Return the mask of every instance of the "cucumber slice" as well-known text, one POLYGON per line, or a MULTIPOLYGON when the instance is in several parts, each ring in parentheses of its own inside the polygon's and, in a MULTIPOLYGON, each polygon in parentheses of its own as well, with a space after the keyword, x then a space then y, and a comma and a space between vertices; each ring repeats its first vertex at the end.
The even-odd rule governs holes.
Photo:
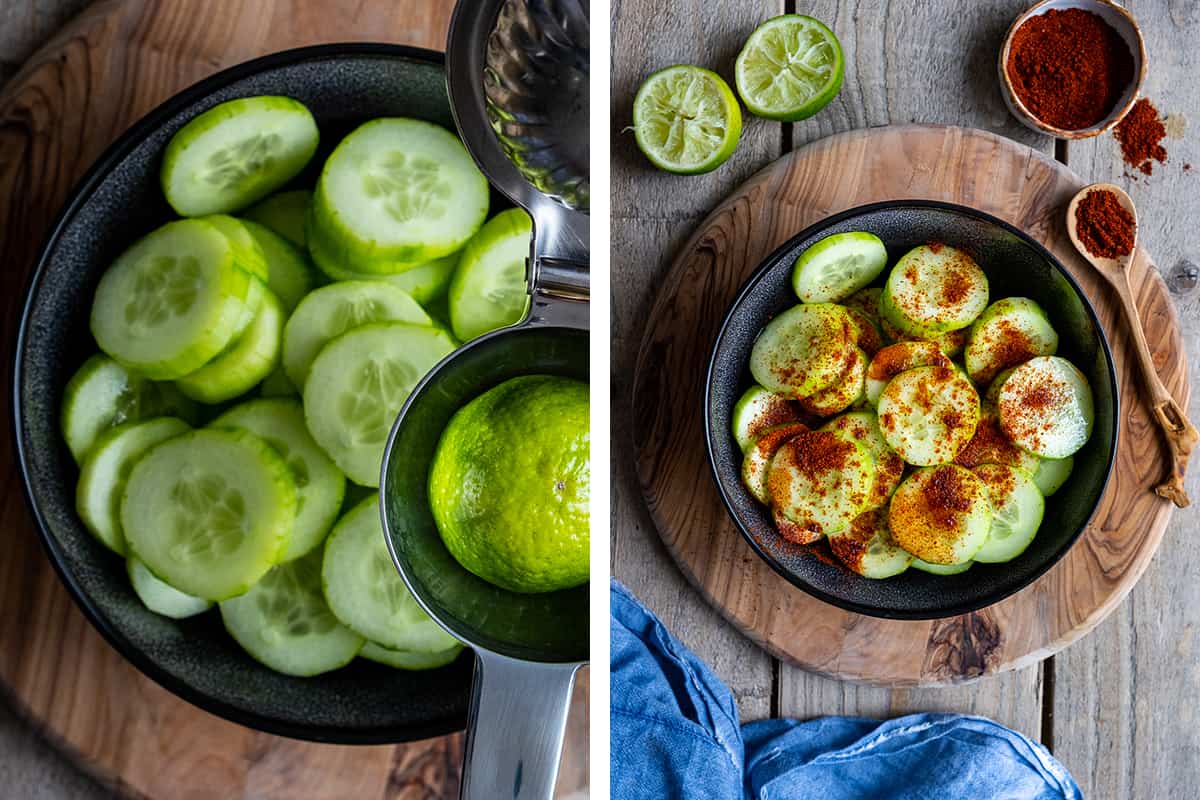
POLYGON ((983 398, 983 403, 994 408, 998 407, 1000 392, 1004 383, 1011 374, 1014 368, 1010 368, 1001 372, 992 380, 987 389, 983 398))
POLYGON ((168 416, 139 422, 126 423, 110 430, 100 436, 83 464, 76 490, 76 508, 85 526, 103 544, 120 555, 126 555, 126 545, 120 518, 120 502, 128 479, 134 465, 140 457, 154 445, 190 430, 190 425, 179 419, 168 416))
POLYGON ((763 504, 770 505, 770 495, 768 491, 768 476, 773 458, 783 443, 796 436, 809 430, 804 424, 797 422, 778 424, 766 429, 756 438, 754 443, 745 453, 742 468, 742 480, 751 494, 763 504))
POLYGON ((203 613, 214 605, 211 601, 189 595, 174 588, 159 579, 136 557, 129 557, 126 563, 128 576, 135 593, 146 608, 155 613, 173 619, 186 619, 203 613))
POLYGON ((1074 458, 1069 456, 1062 459, 1056 459, 1044 458, 1040 459, 1036 470, 1033 474, 1033 480, 1044 496, 1048 497, 1057 492, 1069 477, 1073 469, 1074 458))
POLYGON ((303 393, 306 420, 313 437, 352 481, 364 486, 378 487, 384 446, 394 420, 416 383, 444 357, 454 350, 456 344, 446 333, 436 328, 399 323, 374 323, 355 328, 330 342, 313 361, 303 393))
POLYGON ((349 281, 332 284, 312 292, 298 306, 285 327, 283 341, 283 367, 294 385, 301 387, 305 385, 312 363, 325 345, 343 333, 368 323, 383 322, 402 322, 420 326, 431 326, 434 322, 413 298, 398 288, 379 281, 349 281))
POLYGON ((532 221, 523 209, 510 209, 499 214, 484 225, 463 250, 448 290, 450 320, 454 335, 464 342, 496 329, 518 323, 525 315, 530 302, 526 268, 531 246, 532 221))
POLYGON ((301 171, 314 154, 319 140, 319 133, 313 116, 302 103, 287 97, 262 96, 236 99, 222 103, 198 115, 175 134, 167 145, 160 174, 162 187, 168 203, 183 217, 234 212, 254 203, 289 181, 301 171))
POLYGON ((283 328, 286 316, 278 299, 268 290, 264 290, 265 295, 258 312, 250 327, 231 347, 197 370, 177 380, 176 385, 184 394, 196 400, 210 404, 223 402, 244 394, 268 376, 279 364, 283 328))
POLYGON ((287 376, 281 364, 267 376, 260 385, 260 395, 265 398, 275 398, 298 397, 300 393, 287 376))
POLYGON ((390 557, 381 523, 377 500, 372 497, 359 504, 335 525, 326 545, 322 575, 326 598, 335 615, 348 627, 390 649, 424 653, 439 653, 458 645, 457 641, 428 616, 409 592, 390 557))
POLYGON ((805 250, 796 260, 792 276, 793 289, 800 300, 806 303, 838 302, 849 297, 875 280, 886 267, 888 255, 883 241, 876 235, 865 232, 847 232, 827 236, 805 250))
POLYGON ((65 388, 61 416, 61 426, 66 443, 77 463, 84 460, 101 434, 119 425, 164 416, 178 417, 193 425, 198 419, 197 405, 169 383, 156 383, 128 370, 106 355, 97 354, 90 357, 69 380, 65 388))
POLYGON ((219 353, 240 331, 254 309, 249 300, 254 279, 236 265, 230 242, 211 224, 194 219, 171 222, 146 236, 125 251, 103 275, 97 288, 91 315, 91 330, 101 349, 122 364, 153 380, 171 380, 198 369, 219 353))
POLYGON ((750 370, 756 381, 768 390, 796 397, 810 395, 833 385, 842 374, 854 344, 848 316, 841 307, 830 304, 807 304, 795 306, 779 314, 761 332, 754 344, 750 359, 750 370))
POLYGON ((934 343, 905 341, 890 345, 879 350, 871 360, 866 371, 865 392, 866 398, 871 405, 878 406, 879 398, 887 384, 897 375, 910 369, 925 366, 935 366, 950 367, 950 361, 934 343))
POLYGON ((848 530, 831 535, 829 541, 832 552, 850 569, 858 574, 871 579, 885 579, 899 574, 907 569, 913 560, 912 556, 895 542, 887 526, 887 515, 884 509, 877 508, 862 513, 853 520, 848 530))
POLYGON ((954 463, 972 469, 984 464, 998 464, 1018 468, 1032 475, 1038 471, 1042 459, 1012 443, 1004 433, 1000 425, 999 418, 995 408, 984 404, 973 437, 955 456, 954 463))
POLYGON ((918 337, 910 335, 900 330, 883 318, 881 322, 881 329, 885 337, 894 341, 925 341, 934 343, 949 358, 953 358, 962 353, 969 337, 969 328, 955 330, 929 337, 918 337))
POLYGON ((844 307, 858 311, 882 331, 882 321, 880 309, 880 302, 882 291, 881 287, 867 287, 856 292, 841 302, 844 307))
POLYGON ((244 430, 256 435, 277 451, 290 468, 296 487, 296 515, 289 543, 282 560, 289 561, 303 556, 321 544, 339 514, 345 490, 345 478, 311 436, 307 428, 302 407, 298 401, 289 399, 258 399, 243 403, 226 412, 211 423, 212 427, 244 430))
POLYGON ((836 414, 860 402, 865 397, 865 376, 868 364, 868 357, 860 347, 852 347, 842 373, 833 385, 813 394, 797 399, 799 405, 805 410, 815 415, 824 417, 836 414))
POLYGON ((819 531, 792 521, 777 509, 771 509, 775 526, 782 537, 786 540, 795 544, 804 545, 814 544, 823 538, 823 534, 819 531))
POLYGON ((875 467, 867 450, 851 440, 829 431, 814 431, 796 435, 780 446, 772 462, 768 478, 768 489, 774 506, 787 518, 805 528, 827 535, 843 530, 865 509, 872 489, 875 467))
POLYGON ((947 565, 933 564, 914 557, 910 565, 915 569, 935 575, 951 575, 963 573, 969 569, 975 563, 974 560, 969 560, 961 564, 947 565))
POLYGON ((732 414, 732 427, 733 433, 743 453, 748 452, 754 445, 760 434, 768 428, 790 422, 800 422, 800 414, 795 401, 783 395, 773 393, 757 385, 749 387, 735 405, 732 414))
POLYGON ((277 297, 285 310, 290 314, 305 295, 309 293, 318 283, 316 271, 310 264, 305 253, 285 239, 268 228, 253 221, 245 220, 241 223, 259 246, 267 264, 267 286, 277 297))
POLYGON ((365 123, 345 138, 326 161, 313 198, 308 234, 310 244, 314 235, 320 235, 331 259, 348 269, 376 272, 384 262, 421 264, 457 251, 476 233, 487 216, 490 187, 459 139, 444 128, 421 120, 386 117, 365 123))
POLYGON ((888 513, 888 525, 896 542, 915 557, 932 564, 955 565, 971 561, 987 540, 992 520, 992 511, 986 484, 972 472, 956 465, 945 464, 917 470, 904 481, 893 496, 888 513))
POLYGON ((445 299, 452 279, 459 262, 459 254, 457 252, 424 264, 408 267, 402 271, 392 274, 384 275, 343 270, 326 262, 321 268, 334 281, 348 281, 371 280, 383 281, 397 287, 409 294, 428 311, 430 305, 436 301, 445 299))
POLYGON ((240 267, 264 283, 268 283, 270 275, 268 262, 261 247, 244 222, 231 216, 218 214, 207 216, 201 219, 217 228, 229 241, 232 246, 235 260, 240 267))
POLYGON ((362 658, 397 669, 410 670, 425 670, 438 668, 453 663, 463 650, 463 645, 457 645, 435 653, 422 653, 391 649, 377 643, 367 641, 359 654, 362 658))
POLYGON ((323 553, 319 551, 306 557, 275 567, 244 595, 220 602, 220 612, 226 629, 245 651, 256 660, 279 673, 301 677, 313 676, 343 667, 357 656, 365 643, 364 638, 340 623, 328 607, 323 594, 321 576, 323 553))
POLYGON ((1094 410, 1092 392, 1085 376, 1068 360, 1054 355, 1033 358, 1015 369, 1001 387, 998 405, 1001 427, 1011 440, 1021 447, 1045 458, 1061 459, 1073 455, 1089 440, 1093 426, 1094 410))
POLYGON ((243 217, 263 225, 296 246, 302 248, 307 247, 306 228, 313 193, 305 189, 275 193, 244 212, 243 217))
POLYGON ((858 309, 847 306, 843 306, 849 317, 854 339, 858 347, 864 351, 868 357, 873 357, 875 353, 884 346, 883 334, 873 321, 865 314, 858 309))
POLYGON ((869 509, 885 505, 902 479, 905 465, 903 459, 889 447, 879 428, 876 415, 869 411, 846 413, 830 421, 820 429, 834 432, 864 447, 871 456, 875 467, 875 477, 867 504, 869 509))
POLYGON ((132 469, 121 503, 121 522, 130 550, 155 574, 180 591, 218 602, 244 593, 275 565, 287 548, 296 508, 296 489, 288 466, 268 444, 246 432, 204 429, 177 436, 153 447, 132 469))
POLYGON ((211 427, 240 429, 252 433, 274 448, 292 472, 296 487, 296 517, 292 527, 292 536, 282 560, 287 561, 300 558, 324 541, 342 506, 342 499, 346 493, 346 478, 312 438, 304 419, 304 409, 295 399, 268 399, 262 398, 237 405, 211 422, 211 427))
POLYGON ((1016 366, 1033 357, 1051 355, 1057 351, 1058 335, 1042 308, 1032 299, 1020 297, 1007 297, 990 305, 971 327, 964 355, 964 364, 971 379, 980 385, 988 384, 1002 371, 1016 366))
POLYGON ((973 437, 980 417, 980 407, 977 392, 967 377, 956 367, 924 366, 902 372, 889 382, 880 396, 878 404, 878 418, 881 431, 889 446, 907 462, 917 466, 927 466, 950 463, 973 437))
POLYGON ((901 331, 912 336, 930 338, 946 332, 968 327, 988 305, 988 282, 986 276, 971 257, 958 249, 944 245, 923 245, 915 248, 903 256, 891 271, 881 296, 881 314, 901 331))
POLYGON ((993 513, 989 535, 983 547, 975 554, 974 559, 982 563, 999 563, 1011 560, 1024 551, 1035 537, 1044 515, 1044 497, 1031 477, 1024 470, 997 464, 983 464, 972 470, 986 485, 993 513))

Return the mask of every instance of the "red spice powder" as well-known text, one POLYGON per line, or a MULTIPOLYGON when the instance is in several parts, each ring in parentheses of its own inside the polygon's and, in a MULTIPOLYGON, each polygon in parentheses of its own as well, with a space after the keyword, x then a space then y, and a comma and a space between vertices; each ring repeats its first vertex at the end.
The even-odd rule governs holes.
POLYGON ((1006 69, 1016 95, 1030 112, 1041 121, 1063 130, 1079 130, 1098 124, 1113 110, 1124 91, 1133 80, 1133 60, 1128 47, 1118 32, 1097 14, 1075 8, 1062 10, 1056 9, 1030 18, 1015 31, 1011 43, 1006 69))
POLYGON ((1146 98, 1140 98, 1116 127, 1114 134, 1121 146, 1123 157, 1126 163, 1147 175, 1152 175, 1154 160, 1164 164, 1168 155, 1162 142, 1166 135, 1165 127, 1155 106, 1146 98))
POLYGON ((1078 204, 1075 213, 1078 237, 1088 252, 1100 258, 1116 258, 1129 255, 1133 250, 1135 242, 1135 218, 1122 206, 1115 192, 1105 190, 1088 192, 1078 204))
POLYGON ((936 469, 924 486, 922 492, 925 504, 937 523, 948 529, 953 528, 957 523, 957 516, 970 511, 972 504, 971 492, 964 484, 963 477, 955 467, 943 466, 936 469))

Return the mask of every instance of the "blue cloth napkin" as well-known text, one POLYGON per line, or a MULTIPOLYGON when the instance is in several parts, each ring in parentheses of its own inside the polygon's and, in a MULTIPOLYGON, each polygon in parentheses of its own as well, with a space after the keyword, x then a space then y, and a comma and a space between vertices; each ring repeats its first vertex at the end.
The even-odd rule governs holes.
POLYGON ((887 721, 840 717, 809 720, 766 720, 739 726, 737 707, 730 691, 711 670, 667 631, 660 621, 615 580, 611 588, 611 795, 614 800, 709 800, 948 800, 1082 800, 1081 791, 1065 768, 1039 744, 988 719, 950 714, 916 714, 887 721))

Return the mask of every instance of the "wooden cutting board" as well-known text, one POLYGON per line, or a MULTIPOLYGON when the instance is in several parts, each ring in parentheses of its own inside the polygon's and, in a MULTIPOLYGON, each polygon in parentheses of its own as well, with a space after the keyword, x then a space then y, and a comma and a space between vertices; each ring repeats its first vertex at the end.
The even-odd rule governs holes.
MULTIPOLYGON (((950 684, 1035 663, 1087 633, 1118 605, 1144 571, 1161 540, 1173 507, 1151 491, 1170 463, 1138 383, 1134 349, 1114 294, 1077 254, 1066 236, 1064 213, 1069 199, 1086 182, 1062 165, 1025 146, 987 132, 953 127, 911 125, 852 131, 812 143, 771 164, 740 187, 704 220, 676 257, 649 316, 636 368, 634 402, 639 479, 659 534, 689 580, 732 623, 775 656, 831 677, 898 686, 950 684), (1119 381, 1122 417, 1116 462, 1108 487, 1091 524, 1065 557, 1030 587, 999 603, 975 613, 937 621, 895 621, 862 616, 825 604, 791 585, 753 552, 734 526, 719 499, 706 458, 700 405, 707 362, 723 316, 747 278, 767 255, 806 226, 847 208, 891 199, 930 199, 964 204, 1005 219, 1043 242, 1067 267, 1093 303, 1111 344, 1119 381)), ((1187 368, 1175 308, 1147 253, 1140 251, 1129 275, 1159 374, 1183 408, 1188 398, 1187 368)))
MULTIPOLYGON (((0 683, 22 713, 89 771, 125 795, 150 798, 424 798, 456 796, 461 764, 462 734, 394 747, 329 746, 278 738, 229 723, 176 698, 130 666, 87 623, 55 575, 39 543, 23 497, 9 424, 0 433, 0 683)), ((169 0, 112 0, 96 3, 49 42, 0 93, 0 296, 4 325, 0 333, 0 388, 11 397, 11 366, 16 327, 30 268, 51 223, 77 179, 117 136, 152 108, 185 87, 225 67, 278 50, 319 43, 358 40, 390 42, 443 50, 453 0, 169 0)), ((587 792, 587 672, 577 684, 558 792, 563 798, 587 792)))

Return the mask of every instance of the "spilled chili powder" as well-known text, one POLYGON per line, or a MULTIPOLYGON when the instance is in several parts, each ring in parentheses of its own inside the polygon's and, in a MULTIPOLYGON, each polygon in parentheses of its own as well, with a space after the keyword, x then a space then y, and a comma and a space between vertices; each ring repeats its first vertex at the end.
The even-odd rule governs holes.
POLYGON ((1129 255, 1133 249, 1135 241, 1135 219, 1121 204, 1116 194, 1107 190, 1096 190, 1088 193, 1078 204, 1075 212, 1078 238, 1088 252, 1100 258, 1115 258, 1129 255))
POLYGON ((1166 135, 1166 130, 1156 107, 1146 98, 1140 98, 1116 127, 1114 134, 1121 146, 1123 157, 1126 163, 1147 175, 1153 174, 1153 160, 1164 164, 1168 155, 1162 142, 1166 135))
POLYGON ((1063 130, 1079 130, 1098 124, 1113 110, 1124 91, 1133 80, 1133 60, 1128 47, 1118 32, 1098 15, 1080 8, 1051 10, 1032 17, 1020 26, 1013 35, 1006 67, 1014 92, 1031 114, 1041 121, 1063 130))

